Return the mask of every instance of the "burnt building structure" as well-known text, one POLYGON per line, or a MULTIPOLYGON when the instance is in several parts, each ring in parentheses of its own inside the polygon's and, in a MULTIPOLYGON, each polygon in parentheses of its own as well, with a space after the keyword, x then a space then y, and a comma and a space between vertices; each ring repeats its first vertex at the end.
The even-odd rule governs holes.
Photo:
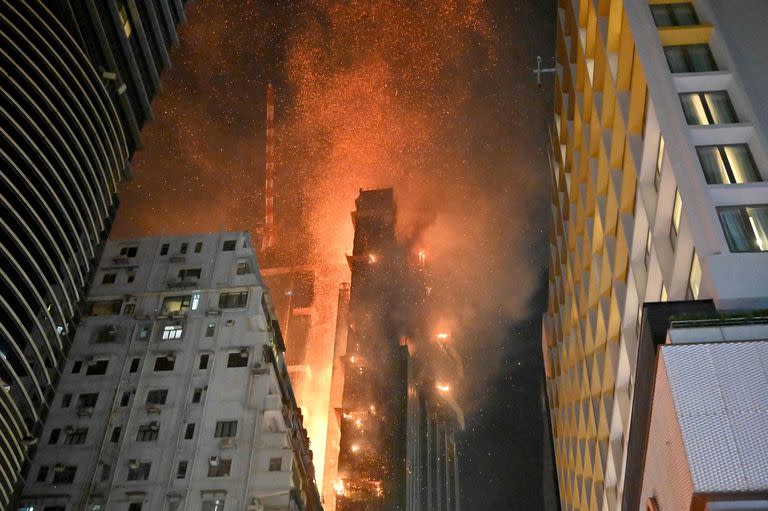
POLYGON ((346 365, 340 419, 340 448, 336 486, 336 509, 340 511, 371 510, 404 510, 406 497, 406 468, 408 348, 400 339, 394 315, 402 299, 398 277, 404 266, 404 260, 397 245, 395 235, 396 208, 392 189, 360 191, 352 217, 355 234, 352 254, 347 257, 351 272, 347 341, 344 359, 346 365))

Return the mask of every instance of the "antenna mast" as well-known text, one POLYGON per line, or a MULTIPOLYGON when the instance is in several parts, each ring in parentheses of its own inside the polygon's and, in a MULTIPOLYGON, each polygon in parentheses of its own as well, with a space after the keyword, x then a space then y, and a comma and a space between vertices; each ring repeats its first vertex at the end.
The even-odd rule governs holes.
POLYGON ((275 244, 274 205, 275 175, 275 165, 274 161, 275 145, 274 122, 274 109, 275 95, 273 86, 270 82, 267 87, 266 131, 265 188, 264 233, 262 239, 262 251, 273 248, 275 244))

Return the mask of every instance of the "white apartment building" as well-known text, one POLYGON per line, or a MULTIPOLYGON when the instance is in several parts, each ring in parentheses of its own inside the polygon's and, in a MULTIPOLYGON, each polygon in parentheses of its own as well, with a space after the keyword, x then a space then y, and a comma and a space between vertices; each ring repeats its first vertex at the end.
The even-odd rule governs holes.
POLYGON ((281 335, 247 232, 233 232, 109 242, 106 246, 48 416, 21 496, 21 509, 32 511, 153 511, 160 510, 219 511, 321 510, 308 441, 288 378, 281 335))
POLYGON ((628 485, 642 484, 626 478, 627 448, 635 391, 638 347, 645 303, 711 299, 717 311, 767 308, 768 304, 768 122, 768 48, 764 31, 768 21, 768 2, 761 0, 559 0, 553 138, 552 235, 550 245, 549 305, 543 320, 543 346, 561 503, 564 510, 619 510, 628 485))

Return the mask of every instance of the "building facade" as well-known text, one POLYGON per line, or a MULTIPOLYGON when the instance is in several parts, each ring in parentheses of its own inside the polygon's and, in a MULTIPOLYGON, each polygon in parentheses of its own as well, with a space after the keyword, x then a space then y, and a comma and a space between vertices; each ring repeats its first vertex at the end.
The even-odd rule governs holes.
MULTIPOLYGON (((0 142, 0 238, 4 239, 0 252, 0 379, 5 390, 0 393, 0 409, 5 420, 0 423, 0 507, 8 507, 29 464, 29 452, 39 439, 61 369, 65 363, 81 307, 118 205, 117 186, 128 174, 131 155, 138 143, 135 134, 141 123, 131 124, 125 98, 138 94, 148 81, 135 79, 128 71, 110 63, 107 56, 140 59, 135 45, 143 46, 138 17, 120 21, 122 13, 134 13, 134 9, 167 10, 171 3, 134 1, 121 2, 14 0, 1 0, 0 5, 0 69, 3 73, 0 142)), ((175 23, 183 19, 178 1, 173 3, 176 19, 168 12, 173 24, 166 29, 175 34, 175 23)), ((163 50, 173 41, 163 38, 163 50)), ((146 95, 150 100, 156 87, 146 95)))
POLYGON ((77 331, 21 497, 22 510, 193 510, 214 511, 321 510, 308 440, 287 373, 281 333, 247 233, 237 232, 168 238, 153 238, 108 242, 87 301, 87 313, 77 331))
POLYGON ((762 32, 768 4, 759 0, 697 0, 691 3, 650 0, 560 1, 558 10, 552 195, 553 229, 550 242, 549 305, 543 320, 543 348, 561 504, 563 509, 620 509, 628 486, 641 484, 626 473, 628 448, 637 381, 638 347, 645 303, 710 299, 718 312, 768 307, 768 189, 763 181, 768 175, 768 93, 762 85, 768 77, 768 56, 762 32))

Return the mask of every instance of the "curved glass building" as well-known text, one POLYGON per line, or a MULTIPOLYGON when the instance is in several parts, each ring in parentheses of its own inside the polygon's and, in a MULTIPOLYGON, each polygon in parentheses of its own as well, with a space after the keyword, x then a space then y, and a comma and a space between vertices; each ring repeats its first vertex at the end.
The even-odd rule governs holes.
POLYGON ((150 3, 156 25, 160 19, 155 11, 173 7, 176 17, 165 11, 173 31, 173 39, 157 25, 156 30, 145 30, 141 14, 148 4, 140 0, 76 0, 45 3, 39 0, 0 0, 0 386, 0 508, 9 508, 40 433, 69 348, 82 301, 117 208, 117 185, 127 174, 132 151, 139 146, 138 130, 149 115, 149 100, 157 89, 156 77, 158 70, 148 38, 157 34, 167 60, 167 46, 176 43, 175 27, 183 14, 181 2, 163 1, 150 3), (137 68, 152 63, 154 72, 143 76, 137 68))

